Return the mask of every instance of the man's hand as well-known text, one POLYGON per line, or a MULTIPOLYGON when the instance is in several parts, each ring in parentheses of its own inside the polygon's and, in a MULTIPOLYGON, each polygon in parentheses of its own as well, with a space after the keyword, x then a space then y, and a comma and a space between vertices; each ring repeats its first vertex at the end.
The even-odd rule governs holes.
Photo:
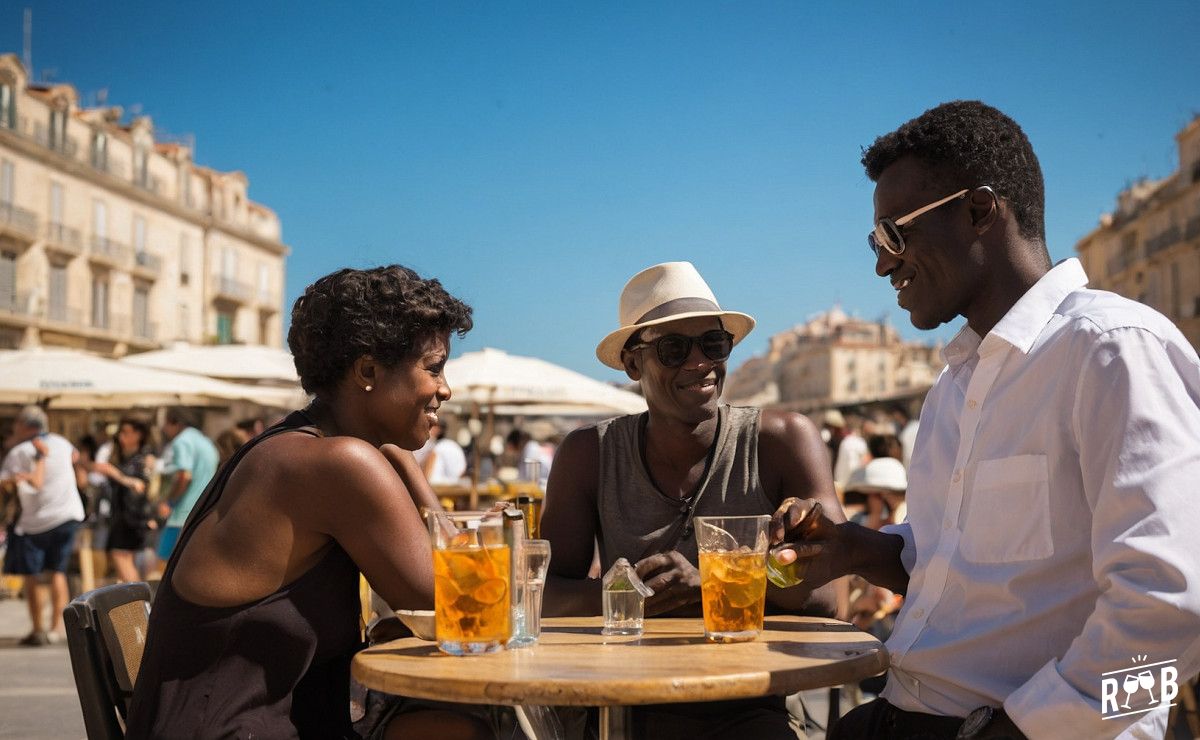
POLYGON ((654 590, 654 594, 645 600, 645 616, 653 616, 669 612, 684 605, 695 603, 700 600, 700 573, 679 551, 672 551, 651 555, 635 564, 635 570, 645 585, 654 590))
POLYGON ((821 505, 817 501, 789 498, 784 500, 772 517, 769 527, 770 542, 773 546, 784 543, 781 548, 774 550, 776 559, 784 565, 797 560, 809 560, 804 579, 813 589, 819 587, 834 579, 847 574, 846 566, 847 560, 842 534, 842 525, 836 524, 823 514, 821 505))

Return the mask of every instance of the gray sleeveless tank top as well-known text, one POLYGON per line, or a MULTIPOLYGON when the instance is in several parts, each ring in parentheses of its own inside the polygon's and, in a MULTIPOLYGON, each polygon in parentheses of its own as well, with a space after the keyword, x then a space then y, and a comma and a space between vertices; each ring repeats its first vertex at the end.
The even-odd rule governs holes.
POLYGON ((650 555, 676 549, 694 565, 698 563, 697 546, 689 513, 698 516, 771 514, 776 507, 768 498, 759 479, 757 447, 761 409, 722 405, 713 457, 701 486, 689 501, 674 499, 660 492, 650 478, 641 457, 642 415, 617 417, 598 424, 600 470, 598 483, 599 545, 603 573, 607 571, 616 559, 624 557, 632 563, 650 555))

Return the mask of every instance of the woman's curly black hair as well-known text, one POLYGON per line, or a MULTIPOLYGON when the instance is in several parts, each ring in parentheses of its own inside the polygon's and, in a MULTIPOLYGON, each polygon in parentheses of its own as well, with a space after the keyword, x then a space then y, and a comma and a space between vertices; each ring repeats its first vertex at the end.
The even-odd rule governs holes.
POLYGON ((422 278, 411 269, 396 265, 363 270, 346 268, 322 277, 308 287, 293 307, 288 342, 304 391, 326 395, 333 390, 358 357, 369 354, 387 367, 417 356, 426 337, 448 332, 462 336, 473 327, 471 307, 447 293, 438 280, 422 278))
POLYGON ((1010 204, 1022 236, 1044 243, 1044 182, 1039 162, 1026 135, 1017 123, 1000 111, 979 101, 954 101, 940 105, 905 123, 895 131, 881 136, 863 153, 862 162, 870 179, 875 182, 887 168, 906 155, 912 154, 935 170, 938 183, 950 189, 988 185, 1010 204))

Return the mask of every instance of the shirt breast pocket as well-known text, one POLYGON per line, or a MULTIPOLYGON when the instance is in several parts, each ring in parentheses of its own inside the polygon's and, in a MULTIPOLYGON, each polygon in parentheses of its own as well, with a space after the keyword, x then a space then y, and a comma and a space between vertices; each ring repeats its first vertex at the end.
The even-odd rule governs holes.
POLYGON ((978 462, 969 496, 967 517, 960 543, 960 550, 968 561, 976 563, 1001 563, 1045 559, 1054 553, 1049 512, 1048 462, 1046 455, 1020 455, 978 462))

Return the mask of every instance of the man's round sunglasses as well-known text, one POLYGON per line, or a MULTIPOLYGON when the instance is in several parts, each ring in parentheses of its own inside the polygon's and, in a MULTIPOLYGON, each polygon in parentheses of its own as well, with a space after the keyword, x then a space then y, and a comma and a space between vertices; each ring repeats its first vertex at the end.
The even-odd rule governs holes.
MULTIPOLYGON (((884 218, 879 220, 872 231, 868 234, 867 241, 872 252, 878 259, 881 248, 894 255, 899 256, 905 252, 905 242, 900 228, 913 222, 922 215, 952 201, 965 197, 972 189, 967 188, 917 209, 897 219, 884 218)), ((986 190, 995 199, 996 195, 990 186, 981 186, 977 189, 986 190)))
POLYGON ((650 347, 654 347, 659 361, 665 368, 676 368, 682 366, 690 355, 693 343, 698 344, 703 355, 714 362, 721 362, 727 360, 733 347, 733 334, 721 329, 715 329, 704 332, 696 338, 680 334, 669 334, 653 340, 635 344, 627 348, 631 351, 650 347))

